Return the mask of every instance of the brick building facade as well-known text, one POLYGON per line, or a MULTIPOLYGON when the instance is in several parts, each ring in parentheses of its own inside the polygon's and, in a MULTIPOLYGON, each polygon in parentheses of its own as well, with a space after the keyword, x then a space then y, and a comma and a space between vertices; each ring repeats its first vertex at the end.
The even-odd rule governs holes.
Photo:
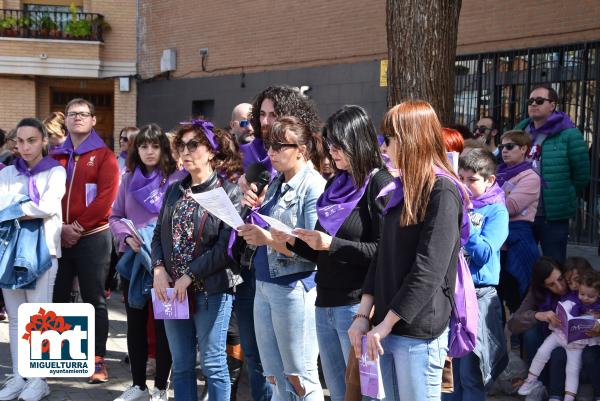
POLYGON ((137 13, 136 2, 111 0, 0 0, 0 104, 0 128, 11 129, 23 117, 35 116, 41 119, 46 118, 51 111, 64 111, 64 106, 69 99, 78 96, 91 100, 97 107, 97 131, 110 146, 114 144, 121 128, 128 125, 136 125, 136 111, 137 87, 134 77, 137 73, 136 58, 137 44, 136 25, 137 13), (89 35, 73 33, 67 35, 69 21, 86 19, 90 31, 89 35), (41 31, 43 20, 55 28, 56 34, 41 31), (120 89, 120 77, 130 84, 128 91, 120 89), (107 23, 96 29, 94 24, 102 18, 107 23), (71 5, 77 10, 74 18, 69 11, 71 5), (17 24, 14 31, 5 28, 11 24, 17 24))

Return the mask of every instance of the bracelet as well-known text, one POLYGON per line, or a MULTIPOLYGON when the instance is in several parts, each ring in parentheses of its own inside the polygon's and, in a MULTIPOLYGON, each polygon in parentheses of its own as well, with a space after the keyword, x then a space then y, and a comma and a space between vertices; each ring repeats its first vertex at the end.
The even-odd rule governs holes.
POLYGON ((368 316, 364 314, 356 314, 352 317, 352 321, 353 321, 359 318, 363 318, 367 320, 368 321, 370 320, 368 316))

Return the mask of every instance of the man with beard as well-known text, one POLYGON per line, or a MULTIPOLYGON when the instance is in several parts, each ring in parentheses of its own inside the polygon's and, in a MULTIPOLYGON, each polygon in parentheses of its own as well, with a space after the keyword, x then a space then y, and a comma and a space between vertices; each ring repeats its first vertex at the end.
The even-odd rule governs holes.
POLYGON ((487 150, 489 150, 495 156, 497 164, 502 163, 501 153, 498 148, 497 143, 497 139, 501 137, 501 133, 498 131, 496 122, 491 116, 487 116, 480 119, 477 123, 473 132, 475 136, 475 138, 485 144, 487 150))

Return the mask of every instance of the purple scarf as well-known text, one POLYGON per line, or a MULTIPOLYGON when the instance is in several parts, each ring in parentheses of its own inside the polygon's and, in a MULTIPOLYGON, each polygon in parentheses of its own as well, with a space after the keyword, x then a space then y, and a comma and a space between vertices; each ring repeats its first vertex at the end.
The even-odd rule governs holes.
POLYGON ((520 163, 513 166, 509 166, 505 163, 501 163, 497 168, 496 177, 496 181, 501 188, 505 182, 508 181, 517 175, 529 169, 533 169, 531 161, 524 161, 520 163))
POLYGON ((128 189, 134 199, 149 212, 155 214, 159 213, 165 191, 166 192, 168 179, 162 176, 157 168, 147 177, 142 172, 139 166, 134 169, 128 189))
POLYGON ((40 195, 35 183, 34 176, 39 173, 61 165, 57 161, 47 155, 39 161, 32 169, 29 169, 26 161, 20 157, 15 159, 13 164, 20 175, 24 175, 28 177, 28 193, 31 200, 37 205, 39 205, 40 195))
POLYGON ((259 162, 263 163, 272 174, 272 176, 275 176, 274 171, 266 150, 265 151, 263 140, 260 138, 255 138, 252 142, 245 144, 240 144, 240 150, 242 154, 242 158, 243 170, 245 172, 250 164, 254 163, 259 162))
POLYGON ((77 149, 73 149, 73 144, 71 138, 71 134, 69 134, 65 142, 59 147, 52 150, 51 154, 56 155, 65 154, 69 156, 67 167, 67 180, 70 181, 72 177, 75 161, 75 157, 89 152, 98 149, 106 147, 105 143, 98 135, 94 129, 92 130, 86 139, 79 145, 77 149))
MULTIPOLYGON (((470 222, 467 211, 467 201, 464 197, 463 193, 464 189, 463 185, 453 176, 435 165, 434 170, 437 177, 444 177, 450 180, 457 188, 463 204, 463 213, 461 225, 461 246, 464 246, 468 240, 470 232, 470 222)), ((393 191, 392 195, 385 207, 383 213, 385 216, 389 211, 389 210, 399 205, 403 200, 404 195, 403 188, 403 184, 400 178, 396 177, 392 182, 384 187, 379 193, 378 198, 386 195, 393 191)))
POLYGON ((355 188, 352 177, 348 172, 344 171, 334 177, 332 182, 324 193, 317 199, 317 213, 318 219, 321 225, 331 236, 335 236, 337 232, 343 223, 350 214, 362 197, 368 185, 370 174, 361 188, 355 188))
POLYGON ((128 154, 128 152, 126 151, 120 151, 119 156, 120 158, 125 159, 127 158, 128 154))
POLYGON ((493 183, 495 184, 486 191, 486 192, 479 196, 471 199, 472 204, 474 209, 478 209, 485 206, 494 204, 498 204, 505 205, 505 194, 498 184, 499 183, 493 183))
POLYGON ((575 128, 574 124, 566 113, 562 112, 554 111, 547 120, 542 126, 536 129, 534 125, 533 119, 530 120, 528 127, 528 131, 532 137, 532 142, 535 143, 536 136, 540 134, 544 134, 549 137, 559 133, 566 129, 575 128))

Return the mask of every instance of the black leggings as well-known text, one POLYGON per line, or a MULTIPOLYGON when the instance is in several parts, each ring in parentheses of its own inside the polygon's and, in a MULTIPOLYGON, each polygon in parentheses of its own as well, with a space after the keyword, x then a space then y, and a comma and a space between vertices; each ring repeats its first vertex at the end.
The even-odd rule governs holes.
MULTIPOLYGON (((125 302, 127 318, 127 344, 133 383, 143 389, 146 387, 146 367, 148 356, 148 344, 147 325, 149 304, 147 303, 143 309, 131 308, 128 303, 128 297, 129 281, 122 277, 123 283, 123 293, 125 297, 125 302)), ((156 342, 156 364, 155 387, 161 390, 165 390, 167 386, 167 382, 172 363, 172 360, 166 335, 163 320, 155 320, 154 323, 156 342)))

